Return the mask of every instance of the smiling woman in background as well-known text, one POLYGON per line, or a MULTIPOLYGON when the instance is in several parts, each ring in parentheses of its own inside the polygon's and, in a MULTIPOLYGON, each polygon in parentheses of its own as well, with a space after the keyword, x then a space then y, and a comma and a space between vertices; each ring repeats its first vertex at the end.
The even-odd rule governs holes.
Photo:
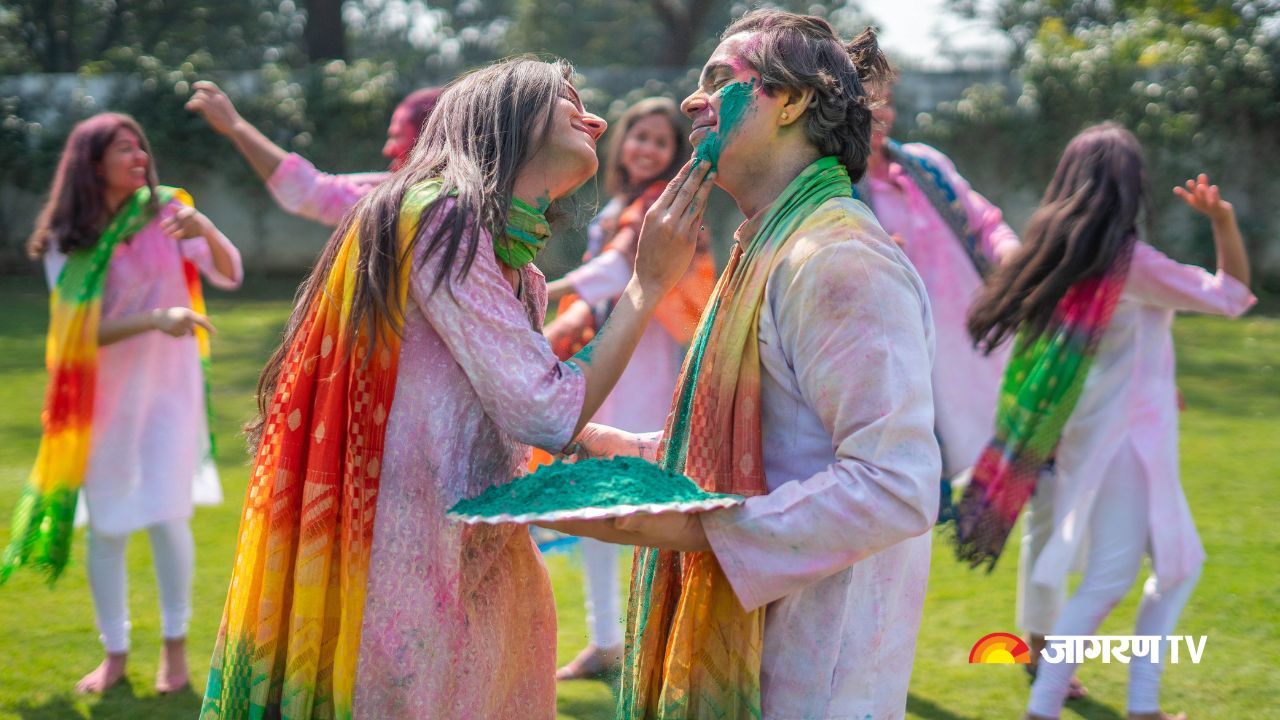
POLYGON ((238 251, 193 204, 185 190, 158 185, 155 165, 143 129, 129 116, 105 112, 79 123, 68 137, 49 196, 27 247, 32 257, 43 259, 52 295, 47 365, 50 376, 43 417, 44 433, 32 478, 16 512, 12 544, 4 556, 3 576, 23 562, 46 568, 55 579, 68 558, 78 490, 82 488, 89 522, 87 566, 96 619, 107 658, 76 685, 81 692, 101 692, 123 679, 130 640, 125 551, 128 535, 145 527, 150 538, 160 593, 164 649, 155 686, 162 693, 188 685, 185 639, 190 614, 194 545, 189 524, 194 499, 216 503, 222 497, 212 462, 204 369, 210 324, 203 312, 200 275, 226 290, 238 287, 243 275, 238 251))

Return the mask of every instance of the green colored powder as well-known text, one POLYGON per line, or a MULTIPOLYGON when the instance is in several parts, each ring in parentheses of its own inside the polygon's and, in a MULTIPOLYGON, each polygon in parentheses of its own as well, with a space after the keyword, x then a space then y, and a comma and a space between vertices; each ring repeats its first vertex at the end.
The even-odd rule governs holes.
POLYGON ((492 487, 476 497, 460 501, 449 512, 455 514, 482 516, 536 514, 587 508, 605 508, 614 506, 697 501, 731 496, 705 492, 686 476, 668 472, 648 461, 634 457, 617 457, 610 459, 589 459, 574 463, 557 462, 539 467, 535 472, 515 479, 509 483, 492 487))
POLYGON ((754 98, 755 84, 754 79, 746 82, 738 82, 727 85, 720 90, 721 99, 718 129, 709 132, 698 146, 695 155, 695 161, 709 160, 713 170, 717 168, 724 143, 738 128, 754 98))

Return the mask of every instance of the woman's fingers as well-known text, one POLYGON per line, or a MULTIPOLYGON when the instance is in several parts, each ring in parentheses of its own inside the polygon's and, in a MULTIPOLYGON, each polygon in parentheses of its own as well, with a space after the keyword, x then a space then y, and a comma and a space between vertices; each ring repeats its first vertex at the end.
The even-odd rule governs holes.
POLYGON ((704 186, 711 170, 711 163, 703 161, 694 167, 691 174, 676 194, 670 206, 670 211, 678 216, 689 213, 690 206, 697 194, 704 186))
POLYGON ((211 322, 206 316, 193 312, 191 316, 191 320, 193 324, 202 327, 212 335, 217 332, 211 322))
POLYGON ((649 212, 660 211, 670 206, 679 191, 685 183, 694 165, 694 161, 692 158, 685 163, 664 189, 658 198, 651 207, 649 212))

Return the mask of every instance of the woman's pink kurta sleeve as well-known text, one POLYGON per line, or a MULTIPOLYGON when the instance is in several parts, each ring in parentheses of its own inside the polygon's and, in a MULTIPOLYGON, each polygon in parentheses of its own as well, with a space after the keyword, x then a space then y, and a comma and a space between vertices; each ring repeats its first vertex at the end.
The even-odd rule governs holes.
POLYGON ((292 152, 280 162, 267 183, 267 188, 280 206, 288 212, 326 225, 335 226, 339 224, 347 211, 376 186, 388 177, 389 173, 330 174, 321 172, 307 160, 292 152))
POLYGON ((1212 274, 1198 266, 1179 263, 1143 241, 1137 243, 1135 248, 1125 289, 1126 294, 1144 303, 1174 310, 1222 315, 1230 317, 1240 316, 1256 303, 1256 298, 1245 285, 1221 270, 1212 274))
POLYGON ((607 250, 566 274, 565 279, 569 281, 578 296, 586 302, 593 305, 602 301, 616 300, 624 291, 632 276, 633 270, 630 264, 620 251, 607 250))
MULTIPOLYGON (((477 239, 481 246, 465 279, 458 279, 455 271, 449 281, 433 291, 440 253, 433 253, 424 261, 421 241, 409 292, 474 388, 487 415, 503 430, 520 442, 556 453, 571 441, 585 398, 585 378, 575 365, 558 360, 544 336, 532 325, 529 315, 500 270, 487 233, 477 239)), ((526 282, 537 274, 524 272, 526 282)))
POLYGON ((780 599, 894 544, 929 531, 936 517, 939 499, 940 454, 933 430, 933 404, 930 383, 932 347, 924 289, 903 258, 895 260, 891 251, 855 241, 830 245, 813 253, 789 279, 779 272, 772 277, 771 308, 783 352, 790 361, 804 405, 813 410, 830 437, 836 461, 807 479, 788 482, 737 507, 704 515, 703 525, 716 555, 744 608, 752 609, 780 599))
MULTIPOLYGON (((178 241, 179 250, 183 257, 191 261, 210 284, 224 290, 235 290, 243 283, 243 266, 240 252, 217 228, 211 237, 197 237, 178 241), (228 276, 219 271, 214 262, 210 244, 218 245, 232 260, 232 274, 228 276)), ((162 210, 161 217, 166 219, 182 206, 178 203, 172 202, 162 210)))

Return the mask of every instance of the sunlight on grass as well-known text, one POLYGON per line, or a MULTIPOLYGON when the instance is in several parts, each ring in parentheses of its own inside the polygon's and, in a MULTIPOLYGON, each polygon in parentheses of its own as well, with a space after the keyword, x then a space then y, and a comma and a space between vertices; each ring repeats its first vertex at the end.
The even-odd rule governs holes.
MULTIPOLYGON (((1209 555, 1205 573, 1184 614, 1180 633, 1210 636, 1203 664, 1170 666, 1165 675, 1165 707, 1189 712, 1194 719, 1266 717, 1280 706, 1275 669, 1280 666, 1280 624, 1274 619, 1280 596, 1276 559, 1280 546, 1272 493, 1280 468, 1280 322, 1258 317, 1233 323, 1213 318, 1183 318, 1176 323, 1181 389, 1189 408, 1182 418, 1183 481, 1209 555)), ((220 333, 215 341, 212 383, 222 455, 220 463, 228 503, 198 512, 193 523, 198 549, 190 656, 196 692, 160 698, 151 690, 159 648, 157 596, 145 535, 136 537, 129 547, 133 644, 128 683, 99 698, 78 698, 70 689, 77 678, 101 659, 83 567, 84 537, 79 538, 72 567, 52 592, 33 573, 18 573, 0 592, 0 678, 0 717, 45 720, 72 718, 194 718, 228 581, 247 470, 237 428, 251 414, 256 377, 288 314, 295 280, 273 278, 256 280, 238 295, 210 292, 211 313, 220 333)), ((991 575, 967 570, 954 561, 944 531, 938 531, 907 716, 924 720, 979 720, 1020 717, 1028 686, 1020 666, 967 664, 972 644, 990 632, 1013 631, 1015 546, 991 575)), ((0 512, 9 513, 34 456, 44 379, 42 363, 47 296, 38 278, 0 278, 0 501, 0 512)), ((560 613, 558 659, 568 661, 586 642, 580 558, 573 549, 547 556, 560 613)), ((1091 692, 1090 700, 1069 704, 1063 718, 1124 718, 1125 667, 1116 664, 1084 666, 1081 675, 1091 692)), ((560 718, 613 718, 613 693, 604 683, 584 681, 562 684, 559 694, 560 718)), ((1130 634, 1138 593, 1136 588, 1101 629, 1106 634, 1130 634)))

